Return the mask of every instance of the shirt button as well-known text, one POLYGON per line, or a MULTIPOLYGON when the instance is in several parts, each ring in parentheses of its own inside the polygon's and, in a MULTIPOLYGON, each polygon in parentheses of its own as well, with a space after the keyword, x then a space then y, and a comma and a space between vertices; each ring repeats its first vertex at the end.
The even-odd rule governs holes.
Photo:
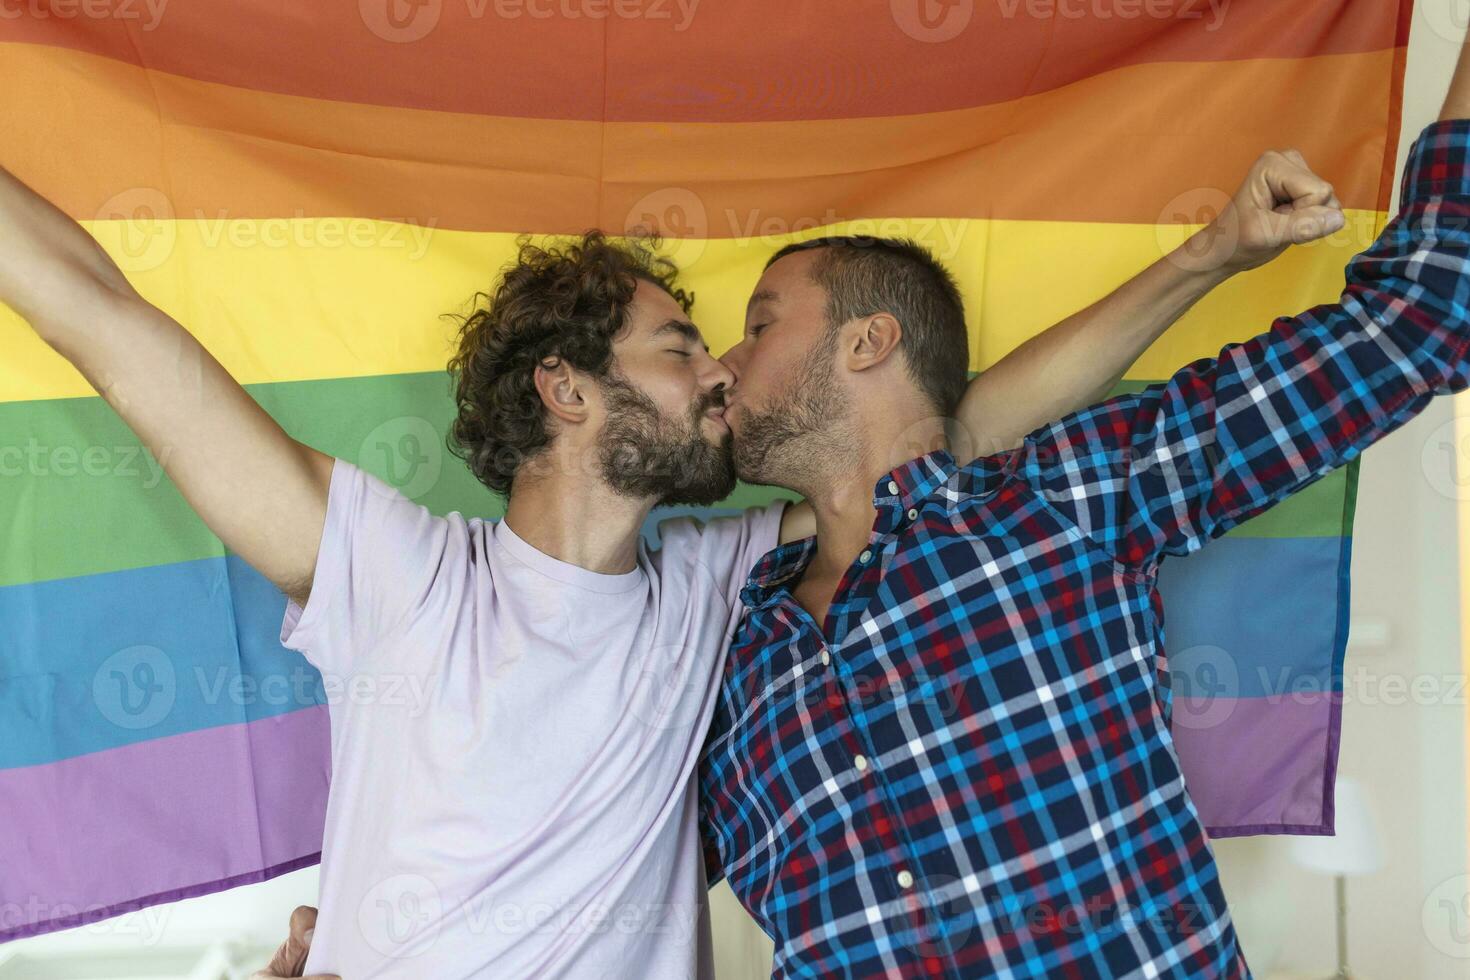
POLYGON ((889 481, 887 488, 889 493, 895 495, 900 491, 895 481, 889 481))
POLYGON ((822 665, 826 666, 830 664, 830 655, 828 651, 824 649, 821 653, 820 658, 822 665))
POLYGON ((868 767, 868 762, 864 755, 858 754, 854 760, 854 764, 858 771, 865 771, 868 767))
POLYGON ((872 551, 866 549, 860 554, 859 559, 860 563, 866 564, 871 559, 872 555, 872 551))
POLYGON ((912 887, 914 879, 911 873, 907 870, 901 870, 897 876, 897 882, 900 888, 905 889, 912 887))
POLYGON ((908 510, 907 515, 908 519, 912 521, 916 519, 918 515, 918 510, 912 508, 908 510))

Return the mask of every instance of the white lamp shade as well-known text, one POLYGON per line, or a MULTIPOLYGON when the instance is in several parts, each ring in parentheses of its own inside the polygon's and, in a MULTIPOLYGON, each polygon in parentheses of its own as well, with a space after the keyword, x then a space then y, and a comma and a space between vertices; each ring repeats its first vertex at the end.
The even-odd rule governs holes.
POLYGON ((1339 777, 1336 782, 1335 803, 1335 836, 1298 836, 1291 840, 1290 855, 1293 862, 1304 868, 1326 875, 1358 875, 1371 873, 1383 867, 1384 858, 1372 810, 1366 794, 1355 780, 1339 777))

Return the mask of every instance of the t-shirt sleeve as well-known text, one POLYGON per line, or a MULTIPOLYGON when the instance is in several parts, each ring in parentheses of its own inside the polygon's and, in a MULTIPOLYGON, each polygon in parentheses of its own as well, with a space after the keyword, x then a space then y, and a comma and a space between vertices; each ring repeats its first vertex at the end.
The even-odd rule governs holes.
POLYGON ((763 507, 749 507, 737 515, 716 517, 703 521, 684 516, 666 519, 658 524, 661 548, 665 556, 676 553, 683 559, 691 560, 700 572, 713 578, 718 592, 732 610, 738 606, 740 593, 756 563, 779 544, 780 528, 787 500, 779 499, 763 507))
POLYGON ((302 652, 311 663, 323 671, 346 673, 384 636, 401 626, 424 606, 436 583, 467 546, 460 516, 437 517, 386 482, 341 459, 335 460, 331 476, 326 517, 306 608, 288 598, 279 641, 287 648, 302 652))

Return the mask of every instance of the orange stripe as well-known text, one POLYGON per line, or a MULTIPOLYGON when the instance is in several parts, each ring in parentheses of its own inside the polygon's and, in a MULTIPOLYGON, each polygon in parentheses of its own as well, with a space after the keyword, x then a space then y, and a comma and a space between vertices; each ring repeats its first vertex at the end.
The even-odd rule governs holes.
POLYGON ((480 114, 589 120, 729 122, 900 115, 997 104, 1061 87, 1098 73, 1136 64, 1302 57, 1381 50, 1395 46, 1398 14, 1412 9, 1409 2, 1165 0, 906 0, 741 0, 368 0, 307 4, 294 0, 192 0, 172 4, 155 0, 87 0, 86 10, 104 4, 112 16, 36 16, 29 11, 48 0, 3 0, 0 4, 0 39, 68 48, 191 78, 311 98, 480 114))
POLYGON ((1398 143, 1402 125, 1403 96, 1408 44, 1413 10, 1413 3, 1404 3, 1400 9, 1392 64, 1388 81, 1389 111, 1385 129, 1388 137, 1385 142, 1379 177, 1380 193, 1376 210, 1388 212, 1395 188, 1398 143))
POLYGON ((1299 60, 1136 66, 1002 106, 902 117, 786 123, 608 124, 470 116, 327 102, 253 92, 144 71, 90 55, 26 45, 0 46, 0 132, 40 135, 8 144, 6 165, 76 218, 107 218, 136 197, 166 198, 178 218, 364 216, 469 230, 575 232, 594 225, 621 231, 652 215, 669 234, 703 238, 752 237, 868 217, 966 217, 1143 223, 1198 222, 1208 202, 1194 188, 1234 189, 1259 151, 1291 144, 1336 186, 1344 207, 1380 211, 1380 170, 1391 107, 1390 82, 1397 50, 1299 60), (1296 97, 1299 92, 1326 92, 1352 113, 1325 111, 1322 100, 1296 97))

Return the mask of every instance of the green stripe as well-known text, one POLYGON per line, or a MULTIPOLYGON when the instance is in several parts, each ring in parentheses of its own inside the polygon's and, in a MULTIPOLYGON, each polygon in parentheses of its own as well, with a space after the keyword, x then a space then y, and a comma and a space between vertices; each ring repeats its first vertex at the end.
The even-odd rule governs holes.
MULTIPOLYGON (((218 556, 224 551, 110 407, 98 397, 0 404, 0 498, 0 525, 11 531, 6 548, 0 550, 0 585, 12 585, 218 556)), ((477 482, 442 443, 453 409, 446 374, 432 372, 251 386, 248 390, 294 437, 326 453, 353 461, 396 485, 438 514, 454 510, 494 519, 503 514, 502 502, 477 482)), ((1348 484, 1347 471, 1340 470, 1232 533, 1243 537, 1321 537, 1341 534, 1348 484)), ((742 507, 796 494, 742 484, 723 506, 742 507)), ((1120 391, 1142 387, 1139 382, 1119 386, 1120 391)))

